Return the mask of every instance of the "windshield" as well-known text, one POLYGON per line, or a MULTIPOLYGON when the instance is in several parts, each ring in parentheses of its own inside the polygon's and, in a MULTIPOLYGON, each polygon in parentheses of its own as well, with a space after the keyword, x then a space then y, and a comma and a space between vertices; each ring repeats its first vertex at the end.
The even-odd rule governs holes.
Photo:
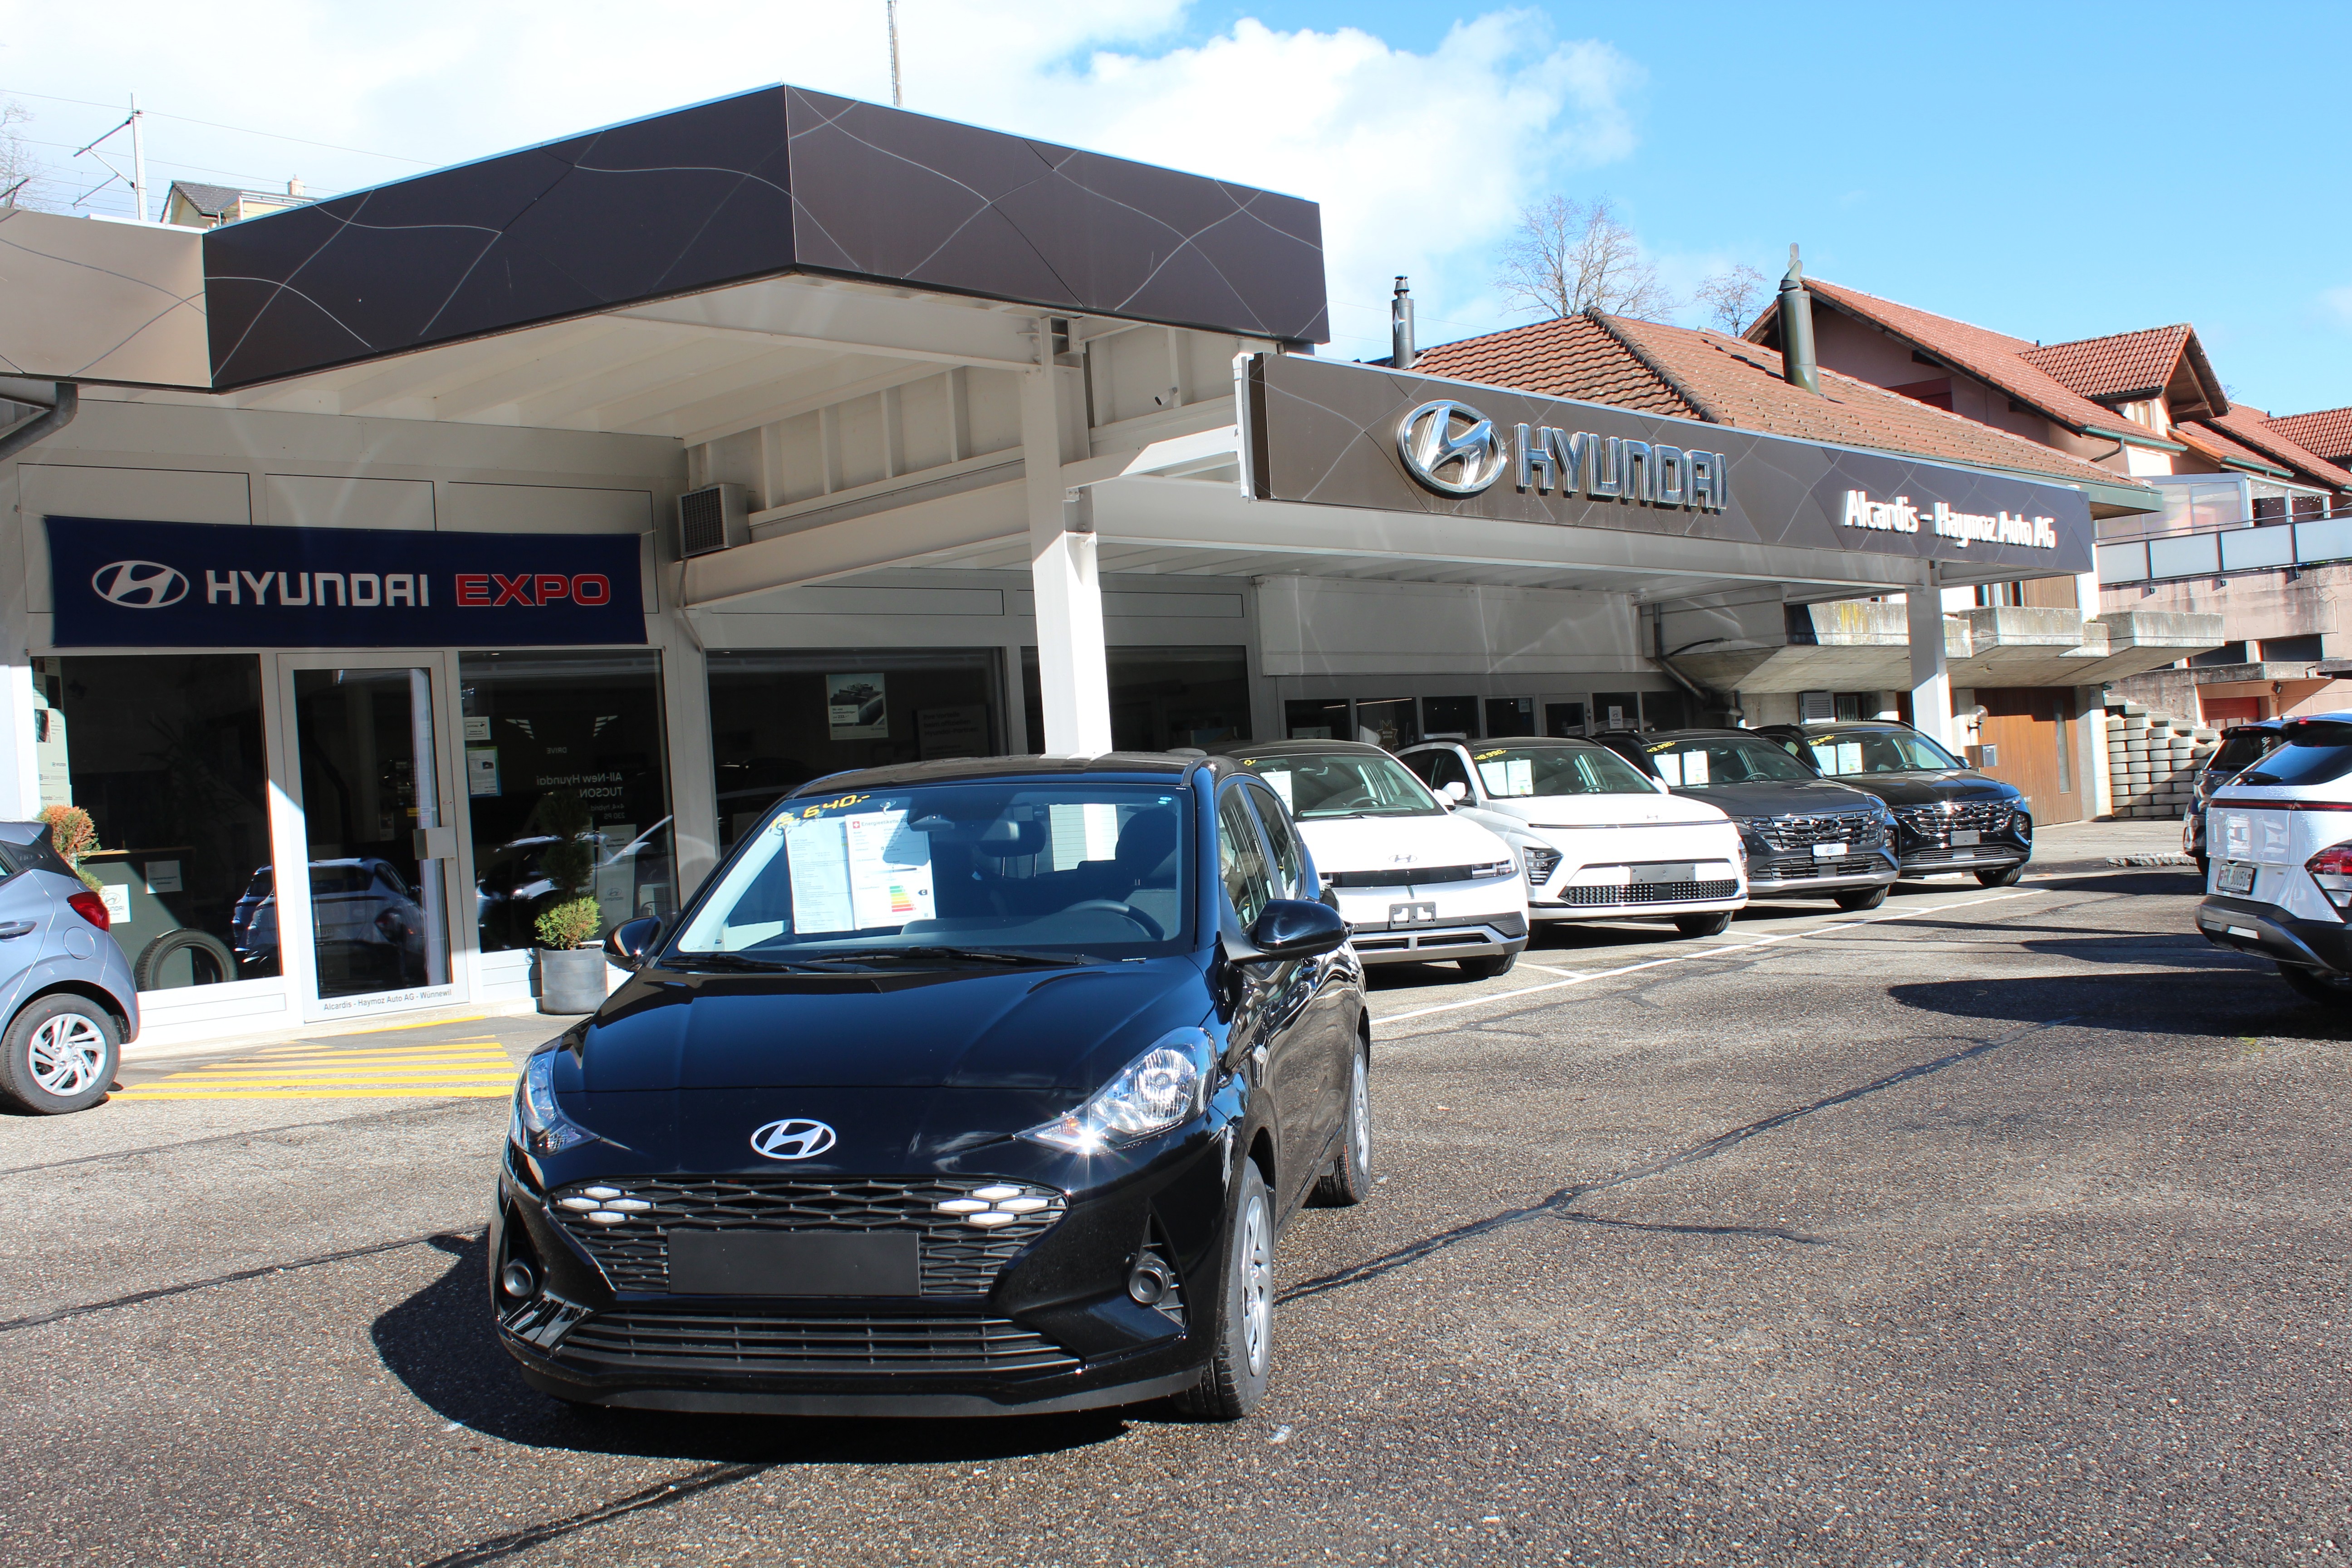
POLYGON ((2352 725, 2301 725, 2289 731, 2287 740, 2237 776, 2235 782, 2250 785, 2311 785, 2332 783, 2352 772, 2352 725))
POLYGON ((1475 750, 1472 756, 1486 795, 1496 799, 1587 795, 1654 795, 1654 787, 1634 766, 1603 746, 1580 744, 1562 746, 1496 747, 1475 750))
POLYGON ((1803 781, 1815 776, 1782 749, 1761 737, 1707 737, 1647 742, 1644 748, 1669 787, 1692 788, 1755 782, 1803 781))
POLYGON ((671 950, 679 958, 791 964, 821 956, 855 960, 926 946, 1116 960, 1179 952, 1189 936, 1192 868, 1191 797, 1186 790, 1109 783, 1031 784, 974 782, 849 793, 812 801, 788 800, 751 836, 671 950))
POLYGON ((1838 776, 1913 771, 1933 771, 1960 768, 1966 766, 1931 741, 1909 730, 1843 731, 1807 738, 1806 743, 1816 767, 1824 774, 1838 776))
POLYGON ((1237 758, 1276 790, 1298 821, 1353 816, 1402 816, 1441 815, 1444 809, 1421 782, 1391 756, 1364 752, 1331 752, 1237 758))

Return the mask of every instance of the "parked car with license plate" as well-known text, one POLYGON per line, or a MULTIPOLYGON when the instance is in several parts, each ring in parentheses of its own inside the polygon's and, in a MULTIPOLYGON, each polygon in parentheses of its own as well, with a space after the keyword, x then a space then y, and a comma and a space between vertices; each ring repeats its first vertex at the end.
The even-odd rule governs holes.
POLYGON ((1518 857, 1510 845, 1475 820, 1460 816, 1391 754, 1372 744, 1334 741, 1292 741, 1234 748, 1229 753, 1267 783, 1288 806, 1319 873, 1325 895, 1347 920, 1355 951, 1366 964, 1452 960, 1471 978, 1490 978, 1508 971, 1528 941, 1528 898, 1518 857))
POLYGON ((2276 744, 2221 786, 2207 805, 2209 885, 2196 918, 2200 931, 2215 944, 2271 957, 2288 984, 2308 998, 2339 1006, 2352 1002, 2352 716, 2329 715, 2282 721, 2276 744))
POLYGON ((1902 876, 1916 877, 1955 871, 1972 872, 1985 887, 2017 883, 2032 851, 2031 805, 2018 786, 1983 773, 1905 723, 1881 721, 1825 722, 1764 727, 1756 731, 1778 742, 1819 774, 1874 795, 1888 805, 1896 824, 1895 846, 1902 876))
POLYGON ((1748 861, 1748 890, 1750 898, 1828 897, 1843 910, 1877 908, 1898 876, 1894 816, 1885 803, 1871 794, 1821 777, 1776 742, 1750 730, 1695 728, 1651 731, 1610 731, 1597 737, 1677 795, 1716 805, 1737 822, 1748 861))
POLYGON ((84 1110, 104 1099, 110 1089, 123 1045, 136 1037, 141 1021, 137 990, 130 964, 109 933, 110 919, 102 896, 89 889, 52 846, 47 826, 37 822, 0 823, 0 1098, 27 1111, 52 1115, 84 1110))
POLYGON ((1399 759, 1465 816, 1496 833, 1517 853, 1525 868, 1530 918, 1539 922, 1666 918, 1686 935, 1718 935, 1748 899, 1747 877, 1737 831, 1725 813, 1712 805, 1677 797, 1610 749, 1584 740, 1525 738, 1481 742, 1439 742, 1404 748, 1399 759))
POLYGON ((680 1411, 922 1415, 1044 1413, 1170 1398, 1196 1417, 1232 1420, 1257 1407, 1272 1371, 1275 1254, 1284 1222, 1304 1203, 1354 1204, 1370 1193, 1370 1035, 1359 963, 1339 912, 1314 900, 1315 866, 1271 787, 1228 758, 1118 753, 933 762, 835 774, 788 795, 754 825, 682 911, 621 925, 605 951, 633 975, 598 1011, 530 1058, 518 1088, 489 1235, 489 1298, 500 1339, 532 1385, 566 1401, 680 1411))
POLYGON ((2278 743, 2285 720, 2269 719, 2223 728, 2219 743, 2193 784, 2191 803, 2183 818, 2182 851, 2193 857, 2200 880, 2206 878, 2210 865, 2206 838, 2207 813, 2212 796, 2236 774, 2251 765, 2278 743))

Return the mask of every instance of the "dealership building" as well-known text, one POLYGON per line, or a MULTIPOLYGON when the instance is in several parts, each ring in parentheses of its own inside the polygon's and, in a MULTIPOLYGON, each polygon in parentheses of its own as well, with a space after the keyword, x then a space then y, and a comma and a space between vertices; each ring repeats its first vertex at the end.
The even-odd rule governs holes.
MULTIPOLYGON (((163 1045, 375 1016, 530 1003, 535 916, 558 897, 545 847, 586 824, 604 923, 673 908, 784 789, 839 770, 931 758, 1218 745, 1244 738, 1508 736, 1712 721, 1795 692, 1757 671, 1832 686, 1801 659, 1705 658, 1840 604, 1907 621, 1907 652, 1866 684, 1955 743, 1947 595, 2093 570, 2093 520, 2146 509, 2127 482, 1774 432, 1717 411, 1686 414, 1328 360, 1319 212, 1312 202, 790 88, 772 88, 202 231, 1 209, 0 396, 19 405, 0 443, 0 818, 68 803, 90 814, 115 938, 140 967, 148 1042, 163 1045)), ((2173 661, 2161 628, 2113 616, 2073 651, 2075 689, 2173 661)))

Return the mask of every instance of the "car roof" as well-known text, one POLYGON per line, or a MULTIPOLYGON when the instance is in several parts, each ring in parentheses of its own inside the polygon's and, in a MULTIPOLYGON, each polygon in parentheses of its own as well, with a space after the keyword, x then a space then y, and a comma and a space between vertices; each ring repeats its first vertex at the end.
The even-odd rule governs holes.
POLYGON ((1231 770, 1237 766, 1228 759, 1211 758, 1201 752, 1113 752, 1092 757, 1033 755, 946 759, 846 771, 824 775, 797 786, 780 797, 787 799, 873 787, 1025 779, 1066 780, 1087 776, 1180 784, 1190 768, 1205 763, 1231 770))
POLYGON ((1916 727, 1898 719, 1881 719, 1864 721, 1807 721, 1801 723, 1786 723, 1759 726, 1754 732, 1777 731, 1823 732, 1861 730, 1867 731, 1900 730, 1917 733, 1916 727))
POLYGON ((1536 736, 1514 736, 1510 737, 1491 737, 1486 740, 1443 738, 1424 742, 1404 749, 1408 751, 1434 746, 1458 747, 1472 752, 1493 747, 1588 747, 1597 744, 1594 741, 1581 737, 1536 736))
POLYGON ((1339 753, 1374 755, 1389 755, 1385 749, 1376 744, 1336 739, 1327 740, 1295 739, 1255 744, 1234 744, 1220 747, 1214 755, 1237 760, 1297 755, 1339 753))
POLYGON ((1688 738, 1763 738, 1759 731, 1732 727, 1685 727, 1645 731, 1618 730, 1601 732, 1609 735, 1628 737, 1639 741, 1670 740, 1688 738))
POLYGON ((0 822, 0 841, 20 844, 31 843, 50 830, 46 824, 39 822, 0 822))

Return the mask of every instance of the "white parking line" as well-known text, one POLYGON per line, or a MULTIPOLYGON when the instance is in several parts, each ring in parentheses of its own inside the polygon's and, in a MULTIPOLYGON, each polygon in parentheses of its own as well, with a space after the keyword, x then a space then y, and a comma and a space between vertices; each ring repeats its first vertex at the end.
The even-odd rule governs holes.
POLYGON ((1556 981, 1486 995, 1435 1005, 1372 1019, 1376 1033, 1385 1026, 1428 1016, 1509 1000, 1671 964, 1746 952, 1783 942, 1840 932, 1871 925, 1973 907, 2049 890, 2042 889, 2029 889, 1946 904, 1913 909, 1858 920, 1845 921, 1799 931, 1783 932, 1737 944, 1701 948, 1606 970, 1576 974, 1556 981))

